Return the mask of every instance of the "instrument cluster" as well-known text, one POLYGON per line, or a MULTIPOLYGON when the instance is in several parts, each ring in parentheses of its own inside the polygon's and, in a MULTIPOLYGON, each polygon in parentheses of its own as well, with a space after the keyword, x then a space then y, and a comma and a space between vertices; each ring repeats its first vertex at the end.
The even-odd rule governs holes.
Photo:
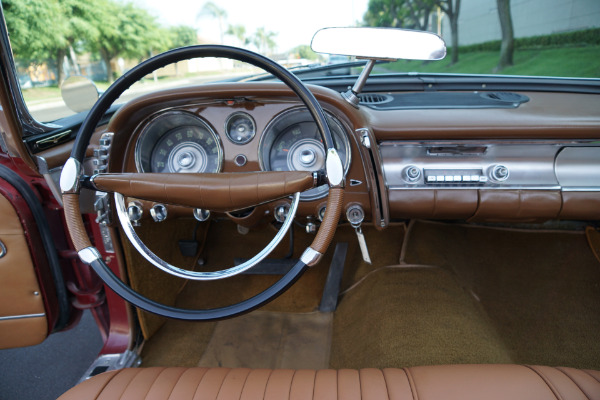
MULTIPOLYGON (((245 111, 232 111, 225 121, 222 134, 218 133, 218 125, 191 112, 178 110, 163 111, 152 118, 142 127, 135 146, 135 163, 138 172, 163 173, 216 173, 222 171, 225 158, 236 158, 237 154, 224 154, 223 140, 241 146, 257 142, 259 166, 262 171, 315 171, 325 168, 325 148, 316 124, 308 110, 303 107, 293 107, 273 116, 261 132, 257 132, 257 125, 252 115, 245 111)), ((331 114, 325 113, 338 152, 347 173, 350 163, 350 147, 347 130, 341 122, 331 114)), ((328 188, 324 185, 302 193, 301 200, 306 201, 318 199, 326 196, 328 188)))

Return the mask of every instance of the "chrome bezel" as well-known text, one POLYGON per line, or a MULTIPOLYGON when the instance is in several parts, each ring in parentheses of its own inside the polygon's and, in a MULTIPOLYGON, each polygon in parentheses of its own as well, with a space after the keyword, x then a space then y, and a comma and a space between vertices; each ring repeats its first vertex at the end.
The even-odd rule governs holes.
MULTIPOLYGON (((297 113, 309 113, 308 109, 303 106, 297 106, 286 110, 278 114, 272 118, 265 128, 262 135, 261 135, 258 147, 259 165, 262 171, 271 171, 266 167, 266 163, 263 156, 266 153, 264 148, 267 139, 277 123, 286 118, 297 113)), ((323 110, 328 120, 331 119, 339 128, 343 135, 343 146, 345 150, 345 156, 343 160, 341 160, 343 168, 343 176, 346 176, 349 170, 351 163, 351 148, 349 136, 349 129, 342 121, 329 111, 323 110)), ((311 201, 323 198, 327 196, 327 191, 310 195, 302 194, 300 200, 303 201, 311 201)), ((324 149, 327 161, 328 149, 324 149)), ((313 121, 312 116, 309 120, 313 121)))
POLYGON ((257 131, 256 123, 255 122, 251 115, 245 112, 241 111, 237 111, 229 115, 226 120, 224 126, 226 136, 230 142, 236 145, 244 145, 250 142, 255 138, 257 131), (250 122, 252 126, 253 130, 252 134, 247 140, 240 142, 236 141, 232 139, 229 133, 229 125, 232 119, 238 116, 243 116, 247 118, 250 122))
POLYGON ((65 163, 62 170, 59 183, 62 193, 65 194, 79 193, 80 189, 80 180, 83 174, 83 170, 81 164, 76 158, 70 157, 65 163))
POLYGON ((139 237, 135 231, 128 217, 124 196, 118 193, 114 193, 117 213, 119 220, 124 231, 131 243, 142 256, 152 264, 158 268, 171 275, 186 279, 198 281, 203 281, 216 280, 231 277, 240 274, 258 264, 274 250, 286 235, 293 221, 298 208, 300 193, 298 192, 294 194, 292 203, 286 219, 277 233, 271 241, 265 248, 249 260, 237 266, 218 271, 210 272, 200 272, 187 270, 174 266, 163 260, 151 251, 139 237))
POLYGON ((86 247, 78 252, 78 256, 80 257, 81 261, 88 265, 89 265, 93 262, 98 260, 102 258, 98 250, 94 247, 86 247))
MULTIPOLYGON (((194 113, 182 110, 163 110, 152 115, 147 121, 142 124, 142 127, 137 129, 141 131, 136 140, 134 152, 134 159, 137 171, 140 172, 151 172, 144 169, 142 162, 141 155, 143 140, 149 133, 150 128, 160 120, 171 117, 175 115, 182 115, 192 117, 198 121, 211 135, 214 140, 218 150, 217 157, 218 157, 217 161, 218 167, 216 172, 222 172, 224 156, 222 142, 219 136, 207 121, 194 113)), ((155 141, 152 145, 152 150, 157 145, 158 140, 155 141)), ((160 133, 159 140, 167 132, 167 131, 160 133)))

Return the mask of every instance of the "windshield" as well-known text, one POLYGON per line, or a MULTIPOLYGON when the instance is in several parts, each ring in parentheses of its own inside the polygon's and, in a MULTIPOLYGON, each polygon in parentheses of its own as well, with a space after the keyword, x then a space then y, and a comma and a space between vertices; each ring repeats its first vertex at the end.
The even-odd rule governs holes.
MULTIPOLYGON (((442 61, 399 61, 376 65, 373 74, 437 73, 442 74, 482 74, 598 78, 600 74, 600 2, 595 0, 502 0, 483 2, 479 0, 306 0, 297 6, 264 0, 193 1, 189 0, 96 0, 2 0, 3 10, 12 46, 17 73, 24 99, 31 114, 39 121, 50 122, 75 113, 63 103, 59 89, 66 78, 75 75, 86 76, 94 82, 101 93, 117 78, 139 62, 167 49, 196 44, 224 44, 256 51, 297 72, 303 80, 322 76, 357 75, 363 67, 351 63, 354 59, 347 56, 316 54, 310 48, 311 36, 320 28, 332 26, 358 26, 395 27, 435 32, 446 41, 449 55, 442 61)), ((214 81, 249 80, 263 72, 231 60, 203 59, 185 61, 162 69, 142 80, 121 97, 120 102, 154 90, 214 81)))

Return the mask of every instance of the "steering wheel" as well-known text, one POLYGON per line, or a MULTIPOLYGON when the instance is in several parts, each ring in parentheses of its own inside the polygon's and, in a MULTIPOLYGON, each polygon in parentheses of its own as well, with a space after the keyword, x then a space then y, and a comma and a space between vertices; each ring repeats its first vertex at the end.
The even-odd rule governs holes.
MULTIPOLYGON (((226 318, 250 311, 275 298, 295 282, 308 267, 315 265, 326 251, 333 237, 342 209, 345 176, 341 160, 336 150, 323 110, 313 95, 300 80, 276 62, 248 50, 221 45, 198 45, 171 50, 146 60, 123 75, 110 86, 91 109, 78 132, 70 157, 65 164, 60 179, 66 221, 69 234, 81 260, 92 267, 106 285, 127 301, 144 310, 166 317, 187 320, 214 320, 226 318), (84 176, 82 166, 85 153, 96 125, 115 100, 134 83, 156 70, 169 64, 188 59, 203 57, 229 58, 256 66, 274 75, 290 88, 303 102, 315 121, 326 148, 325 174, 329 189, 325 216, 313 242, 304 252, 294 267, 278 281, 262 292, 241 302, 225 307, 197 310, 177 308, 156 302, 137 292, 118 278, 105 263, 97 249, 92 245, 82 220, 79 205, 79 194, 82 184, 94 190, 114 192, 118 210, 122 206, 123 195, 166 203, 212 210, 230 210, 244 208, 292 195, 295 199, 279 234, 282 238, 294 217, 300 192, 322 184, 323 174, 300 171, 242 173, 197 173, 193 174, 145 173, 103 173, 89 177, 84 176)), ((190 279, 203 280, 218 279, 240 273, 252 266, 236 267, 214 273, 188 271, 158 262, 152 263, 174 275, 190 279)), ((275 246, 268 246, 253 259, 255 264, 267 255, 275 246)))

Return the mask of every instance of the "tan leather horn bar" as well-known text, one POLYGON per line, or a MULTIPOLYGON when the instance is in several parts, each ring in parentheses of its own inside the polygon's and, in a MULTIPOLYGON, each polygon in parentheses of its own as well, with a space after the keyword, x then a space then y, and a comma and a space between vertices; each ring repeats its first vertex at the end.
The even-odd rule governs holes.
POLYGON ((302 171, 271 171, 269 172, 203 174, 199 173, 141 173, 101 174, 94 176, 92 182, 98 190, 109 192, 117 192, 127 196, 157 202, 187 206, 215 211, 230 211, 246 208, 291 195, 314 187, 315 181, 312 172, 302 171))

